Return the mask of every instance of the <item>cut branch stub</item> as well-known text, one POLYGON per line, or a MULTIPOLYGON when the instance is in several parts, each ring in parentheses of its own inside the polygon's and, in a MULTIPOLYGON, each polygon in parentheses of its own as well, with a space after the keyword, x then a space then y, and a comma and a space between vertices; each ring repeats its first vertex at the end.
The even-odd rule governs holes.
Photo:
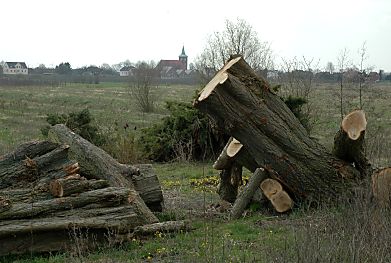
POLYGON ((227 154, 229 157, 233 157, 234 156, 240 151, 243 146, 237 139, 233 138, 233 139, 229 144, 227 148, 227 154))
POLYGON ((356 140, 360 137, 361 133, 361 132, 366 130, 367 121, 363 110, 355 110, 344 117, 344 118, 341 125, 342 129, 347 133, 349 138, 352 140, 356 140))

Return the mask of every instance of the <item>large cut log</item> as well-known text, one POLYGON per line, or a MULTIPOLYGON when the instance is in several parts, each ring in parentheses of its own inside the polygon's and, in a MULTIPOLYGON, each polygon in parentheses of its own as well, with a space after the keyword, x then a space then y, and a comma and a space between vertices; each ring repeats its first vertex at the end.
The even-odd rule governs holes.
POLYGON ((85 244, 79 249, 85 249, 84 245, 90 244, 101 245, 107 243, 113 244, 115 237, 118 233, 126 233, 133 230, 137 226, 141 225, 145 223, 144 218, 135 212, 133 206, 129 205, 124 206, 100 208, 96 209, 79 209, 64 211, 57 216, 34 219, 20 219, 16 220, 0 221, 0 256, 11 254, 22 254, 28 252, 44 252, 65 250, 69 250, 74 245, 82 245, 77 242, 85 244))
POLYGON ((200 93, 194 103, 195 107, 208 115, 214 120, 218 127, 231 136, 237 139, 255 160, 258 166, 263 168, 269 173, 271 178, 278 180, 291 197, 299 201, 305 200, 309 198, 313 200, 326 199, 332 199, 349 188, 353 180, 346 179, 355 176, 350 173, 356 170, 345 162, 335 157, 322 146, 310 138, 306 130, 281 99, 271 91, 268 83, 257 75, 241 57, 236 57, 229 60, 226 64, 205 87, 200 93), (344 169, 347 165, 352 169, 344 169))
POLYGON ((334 138, 334 143, 333 154, 337 157, 350 163, 353 163, 359 172, 362 177, 369 177, 372 173, 371 166, 366 156, 365 151, 365 132, 367 123, 364 111, 362 110, 355 110, 344 117, 342 121, 340 130, 336 134, 334 138))
MULTIPOLYGON (((100 179, 107 180, 111 186, 128 187, 132 189, 136 189, 131 178, 140 175, 140 170, 137 166, 124 165, 119 163, 112 157, 102 149, 94 145, 80 136, 76 134, 64 125, 59 124, 52 127, 49 132, 49 137, 55 141, 70 145, 69 156, 78 161, 80 165, 81 169, 80 173, 84 176, 90 179, 100 179)), ((161 188, 156 175, 153 181, 158 186, 153 186, 155 190, 155 197, 159 196, 161 203, 163 199, 161 192, 161 188)), ((149 192, 150 188, 144 187, 138 187, 140 188, 135 190, 145 190, 149 192)), ((157 198, 154 198, 152 203, 156 206, 157 198)), ((150 196, 148 192, 143 196, 150 196)), ((150 179, 150 175, 145 177, 150 179)), ((154 216, 151 212, 149 216, 154 216)), ((143 195, 142 191, 138 192, 143 195)), ((139 185, 143 185, 140 182, 139 185)))
MULTIPOLYGON (((129 202, 133 202, 137 194, 135 191, 128 188, 112 187, 85 192, 77 196, 50 199, 32 203, 14 203, 9 210, 0 213, 0 220, 11 219, 16 219, 36 217, 49 214, 57 211, 68 210, 88 205, 92 203, 104 204, 107 206, 117 206, 123 203, 129 202)), ((152 223, 157 221, 151 220, 146 220, 146 222, 152 223)))
POLYGON ((87 180, 83 177, 79 176, 70 176, 54 180, 50 184, 49 189, 51 194, 55 197, 65 197, 77 193, 104 188, 110 186, 106 180, 97 180, 95 179, 87 180))
POLYGON ((240 194, 236 200, 234 204, 232 209, 231 214, 232 219, 236 219, 240 218, 247 205, 248 205, 256 191, 259 187, 260 183, 267 178, 267 173, 264 169, 260 168, 258 168, 251 177, 249 181, 240 194))

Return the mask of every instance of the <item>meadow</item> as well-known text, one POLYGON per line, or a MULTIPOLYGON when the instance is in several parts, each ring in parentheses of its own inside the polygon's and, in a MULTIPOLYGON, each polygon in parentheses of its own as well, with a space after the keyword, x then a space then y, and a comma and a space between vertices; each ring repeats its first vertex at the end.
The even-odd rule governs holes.
MULTIPOLYGON (((391 243, 391 219, 389 211, 379 210, 373 207, 369 192, 351 203, 341 199, 341 204, 337 207, 324 206, 317 209, 306 207, 298 207, 288 214, 279 215, 268 209, 252 206, 241 220, 229 220, 227 213, 216 206, 218 199, 215 189, 217 184, 218 172, 211 168, 211 163, 173 162, 171 163, 155 163, 154 166, 163 187, 165 202, 165 211, 157 216, 162 220, 185 219, 191 220, 195 231, 174 234, 158 233, 147 239, 136 239, 116 247, 103 247, 97 251, 89 251, 71 250, 66 253, 43 255, 26 255, 0 258, 4 262, 391 262, 391 254, 389 250, 391 243)), ((166 100, 190 102, 199 87, 175 85, 171 86, 161 86, 154 90, 156 101, 156 110, 152 113, 143 113, 139 111, 126 83, 102 83, 96 85, 74 84, 58 87, 0 87, 0 155, 12 150, 20 143, 35 139, 42 139, 40 128, 46 123, 45 118, 48 113, 67 113, 88 108, 94 117, 97 125, 106 133, 120 132, 126 124, 137 133, 143 128, 157 122, 169 113, 163 108, 166 100)), ((368 123, 367 137, 368 156, 375 166, 390 166, 391 160, 391 83, 376 83, 364 89, 364 109, 367 113, 368 123)), ((339 89, 336 84, 317 84, 311 91, 309 104, 313 127, 311 136, 331 150, 334 135, 339 128, 341 119, 338 99, 339 89)), ((357 108, 359 99, 357 88, 348 87, 344 92, 344 105, 346 113, 357 108)))

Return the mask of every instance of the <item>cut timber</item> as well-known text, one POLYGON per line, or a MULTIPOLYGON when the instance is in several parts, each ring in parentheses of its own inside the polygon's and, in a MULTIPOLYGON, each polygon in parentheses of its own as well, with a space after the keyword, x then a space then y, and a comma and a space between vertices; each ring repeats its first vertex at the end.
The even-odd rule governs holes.
POLYGON ((355 171, 343 168, 351 165, 333 156, 323 146, 311 139, 305 129, 280 97, 272 92, 267 82, 256 74, 246 62, 240 57, 235 57, 227 62, 223 69, 219 71, 200 93, 194 103, 195 107, 212 118, 219 128, 229 135, 237 139, 257 164, 257 167, 262 167, 268 172, 270 177, 278 180, 290 196, 299 202, 309 198, 313 200, 332 199, 337 197, 341 193, 345 193, 353 184, 355 180, 348 180, 340 174, 340 170, 349 171, 355 171))
POLYGON ((260 187, 262 190, 265 196, 270 200, 272 196, 283 190, 281 184, 277 181, 273 179, 265 179, 260 185, 260 187))
POLYGON ((376 199, 380 206, 385 207, 390 207, 391 189, 391 167, 387 168, 385 168, 373 173, 372 178, 372 190, 374 198, 376 199))
POLYGON ((76 245, 83 246, 79 249, 86 249, 84 246, 90 247, 92 245, 112 244, 115 240, 115 236, 119 233, 127 233, 137 226, 145 223, 143 218, 135 212, 133 206, 127 206, 92 209, 77 209, 73 212, 60 216, 54 216, 43 218, 31 219, 23 219, 4 221, 0 221, 0 256, 12 254, 21 254, 29 252, 44 252, 69 250, 76 245))
POLYGON ((33 142, 29 142, 22 144, 16 149, 14 151, 2 156, 0 156, 0 167, 15 163, 16 162, 21 161, 26 159, 27 157, 31 159, 45 154, 53 150, 59 146, 57 145, 59 144, 48 141, 31 141, 33 142))
MULTIPOLYGON (((369 177, 372 173, 371 166, 366 156, 365 151, 365 133, 367 121, 366 120, 364 111, 360 110, 355 110, 347 115, 342 121, 341 125, 341 129, 337 132, 334 138, 334 143, 333 154, 337 157, 349 163, 353 164, 359 172, 362 178, 369 177)), ((352 175, 349 172, 348 175, 352 175)))
MULTIPOLYGON (((95 203, 108 206, 117 206, 124 203, 131 203, 133 204, 137 194, 134 190, 122 187, 110 187, 106 188, 85 192, 77 196, 50 199, 32 203, 17 203, 12 205, 11 208, 0 213, 0 220, 13 219, 19 219, 35 217, 49 214, 54 212, 73 209, 95 203)), ((157 221, 145 217, 146 223, 154 223, 157 221)))
POLYGON ((258 168, 251 177, 249 181, 240 194, 236 200, 234 204, 232 209, 231 214, 232 219, 236 219, 240 218, 243 212, 248 204, 251 200, 259 186, 261 182, 261 181, 265 180, 267 176, 267 172, 265 172, 263 168, 258 168))
POLYGON ((182 221, 169 221, 158 223, 151 224, 147 225, 137 226, 134 230, 134 234, 139 235, 154 235, 159 232, 164 233, 174 232, 187 231, 191 230, 192 228, 189 221, 185 220, 180 220, 182 221))
POLYGON ((276 211, 282 213, 280 212, 285 212, 289 210, 293 207, 293 202, 291 198, 289 196, 283 189, 280 183, 277 181, 273 179, 267 178, 269 179, 265 179, 260 185, 260 189, 261 188, 264 194, 271 202, 276 211))
POLYGON ((68 196, 75 193, 79 193, 92 190, 104 188, 110 186, 106 180, 94 180, 96 179, 87 180, 83 177, 79 177, 71 176, 72 177, 67 177, 54 180, 50 184, 49 188, 51 194, 55 197, 63 197, 68 196))
MULTIPOLYGON (((52 140, 70 145, 69 155, 71 157, 79 162, 81 168, 80 173, 89 179, 100 179, 107 180, 111 186, 126 187, 133 189, 135 188, 132 178, 140 175, 140 169, 135 166, 125 165, 118 163, 116 160, 103 150, 83 138, 72 131, 64 125, 60 124, 50 127, 49 136, 52 140)), ((140 207, 145 206, 145 212, 148 217, 157 219, 148 208, 142 198, 141 200, 140 207)), ((161 193, 160 183, 155 175, 155 182, 159 185, 154 188, 159 188, 161 193)), ((141 189, 147 189, 147 187, 140 187, 137 191, 142 195, 141 189)), ((154 199, 152 207, 156 206, 156 199, 154 199)), ((161 203, 164 196, 160 195, 161 199, 161 203)))
POLYGON ((11 187, 18 188, 26 188, 31 187, 39 181, 39 182, 43 183, 54 178, 64 176, 69 174, 64 170, 69 166, 73 166, 76 164, 69 160, 67 156, 69 146, 56 144, 57 147, 53 149, 53 143, 33 142, 32 143, 23 145, 15 150, 19 155, 24 149, 29 149, 29 152, 34 152, 31 145, 36 145, 40 149, 33 154, 22 159, 20 156, 14 160, 11 158, 4 159, 5 165, 0 160, 0 189, 11 187), (39 151, 43 155, 37 155, 39 151))
POLYGON ((52 127, 49 132, 49 138, 56 142, 67 144, 70 145, 69 156, 79 162, 83 176, 91 177, 91 178, 107 180, 111 186, 126 187, 134 188, 132 182, 123 176, 131 176, 139 173, 138 169, 130 166, 125 166, 119 163, 105 151, 94 145, 69 129, 69 128, 62 124, 59 124, 52 127))
POLYGON ((292 200, 287 193, 283 190, 272 196, 270 200, 272 204, 276 211, 282 213, 290 210, 293 206, 293 202, 292 200))

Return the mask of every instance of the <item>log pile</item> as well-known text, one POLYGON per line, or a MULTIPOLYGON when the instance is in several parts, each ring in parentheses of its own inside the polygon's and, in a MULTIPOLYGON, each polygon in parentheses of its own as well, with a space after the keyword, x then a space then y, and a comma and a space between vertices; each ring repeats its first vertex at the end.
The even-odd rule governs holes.
POLYGON ((365 155, 364 143, 366 120, 364 112, 360 110, 353 112, 345 117, 335 138, 334 150, 331 154, 321 145, 310 137, 305 129, 280 97, 273 93, 268 83, 254 72, 241 56, 233 56, 205 87, 198 95, 194 102, 194 107, 207 114, 223 132, 231 137, 213 167, 220 170, 220 182, 218 193, 222 199, 233 203, 232 218, 238 218, 244 210, 244 206, 253 194, 261 191, 264 199, 268 199, 278 212, 285 212, 291 209, 294 204, 305 202, 320 203, 324 201, 335 200, 342 194, 351 191, 359 180, 369 178, 372 173, 371 166, 365 155), (254 173, 252 177, 257 177, 249 183, 238 197, 238 184, 241 180, 241 172, 243 166, 254 173), (259 168, 263 171, 260 176, 259 168))
POLYGON ((57 134, 57 138, 73 138, 68 141, 60 139, 56 142, 46 141, 36 141, 23 144, 11 153, 0 157, 0 255, 67 250, 82 239, 84 245, 91 246, 113 242, 115 236, 130 233, 138 226, 148 225, 159 222, 152 211, 161 210, 162 200, 162 194, 159 182, 150 165, 129 166, 120 164, 99 148, 78 136, 61 124, 52 129, 52 135, 57 134))

